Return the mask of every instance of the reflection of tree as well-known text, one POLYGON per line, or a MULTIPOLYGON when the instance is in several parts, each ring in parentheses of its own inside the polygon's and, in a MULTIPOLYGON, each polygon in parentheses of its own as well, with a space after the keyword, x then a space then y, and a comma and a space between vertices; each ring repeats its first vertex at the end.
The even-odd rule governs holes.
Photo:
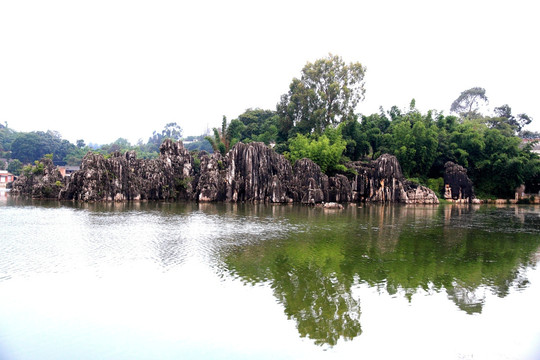
POLYGON ((301 236, 297 241, 287 243, 267 241, 258 246, 240 247, 228 254, 227 261, 230 271, 251 283, 270 281, 275 295, 283 305, 287 316, 296 321, 300 336, 312 338, 316 344, 324 344, 335 345, 340 338, 352 339, 361 333, 359 304, 351 292, 352 280, 344 277, 339 267, 342 256, 340 252, 341 244, 327 242, 320 236, 306 243, 301 236))
POLYGON ((504 298, 514 288, 526 287, 527 280, 522 269, 537 262, 535 254, 540 244, 537 219, 526 214, 524 221, 514 219, 512 210, 489 208, 410 207, 404 206, 367 206, 363 208, 351 207, 340 213, 330 213, 317 209, 297 207, 280 207, 280 216, 286 217, 297 231, 284 238, 255 242, 236 247, 223 254, 227 270, 249 283, 269 282, 288 317, 294 319, 301 335, 309 337, 319 344, 335 345, 340 338, 351 339, 361 334, 359 300, 352 295, 352 287, 360 282, 383 289, 390 294, 399 294, 411 300, 414 294, 421 289, 427 292, 446 291, 449 298, 462 310, 470 314, 481 313, 488 291, 504 298))
POLYGON ((276 258, 277 265, 274 274, 274 292, 280 301, 284 305, 287 316, 296 320, 299 333, 303 337, 307 336, 312 339, 318 344, 324 344, 335 345, 341 336, 346 339, 352 339, 361 333, 360 319, 360 305, 353 297, 350 291, 350 285, 339 281, 334 274, 325 274, 325 269, 311 264, 304 264, 304 266, 295 266, 285 257, 276 258))

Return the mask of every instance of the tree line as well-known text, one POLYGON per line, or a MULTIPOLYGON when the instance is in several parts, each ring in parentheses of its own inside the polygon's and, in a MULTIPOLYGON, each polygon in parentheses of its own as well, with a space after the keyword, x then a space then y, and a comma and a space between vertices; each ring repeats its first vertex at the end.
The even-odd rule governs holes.
POLYGON ((525 126, 531 123, 532 118, 525 113, 513 115, 510 105, 504 104, 494 108, 494 115, 485 115, 479 110, 489 102, 484 88, 476 87, 463 91, 451 105, 451 115, 434 110, 423 113, 418 110, 414 98, 405 110, 393 105, 388 111, 381 107, 378 113, 367 115, 355 113, 355 108, 364 97, 364 77, 366 69, 359 63, 345 63, 339 56, 331 55, 308 64, 302 69, 300 78, 294 78, 274 110, 249 109, 229 123, 224 116, 221 129, 215 128, 213 136, 206 138, 215 151, 225 153, 237 142, 261 141, 274 147, 276 151, 285 155, 292 163, 306 156, 319 164, 322 170, 330 174, 341 173, 348 174, 346 162, 373 159, 386 152, 397 156, 406 177, 430 187, 438 193, 442 193, 444 165, 448 160, 466 167, 480 197, 512 197, 516 187, 525 184, 529 192, 538 192, 540 184, 540 161, 538 155, 530 151, 534 143, 523 144, 522 138, 532 139, 540 138, 540 133, 523 130, 525 126))
MULTIPOLYGON (((352 175, 345 165, 351 161, 363 161, 376 158, 384 152, 397 156, 406 177, 432 188, 438 193, 442 193, 442 178, 445 162, 451 161, 464 166, 481 197, 512 197, 516 187, 525 184, 529 192, 539 192, 540 176, 540 161, 538 155, 530 151, 534 142, 523 143, 522 138, 532 139, 540 138, 540 133, 523 130, 533 119, 525 113, 513 114, 509 104, 503 104, 493 109, 493 115, 486 115, 480 110, 489 103, 485 88, 475 87, 464 91, 451 103, 450 116, 434 109, 423 113, 417 109, 414 98, 407 108, 391 107, 369 115, 356 113, 356 107, 364 99, 366 67, 359 63, 346 63, 341 57, 331 54, 305 65, 299 78, 293 78, 286 93, 282 95, 274 110, 260 109, 248 109, 230 122, 224 115, 220 129, 215 127, 210 135, 192 136, 185 138, 185 147, 196 155, 201 151, 226 153, 238 142, 264 142, 293 162, 304 157, 312 159, 328 174, 342 173, 352 175)), ((160 132, 155 131, 145 144, 141 139, 135 146, 122 137, 110 144, 95 147, 87 146, 81 139, 73 145, 54 132, 17 133, 3 125, 0 129, 0 151, 25 164, 52 152, 55 162, 77 165, 89 150, 107 155, 117 151, 135 150, 140 158, 157 158, 159 146, 165 138, 182 139, 182 129, 177 123, 170 123, 160 132)))

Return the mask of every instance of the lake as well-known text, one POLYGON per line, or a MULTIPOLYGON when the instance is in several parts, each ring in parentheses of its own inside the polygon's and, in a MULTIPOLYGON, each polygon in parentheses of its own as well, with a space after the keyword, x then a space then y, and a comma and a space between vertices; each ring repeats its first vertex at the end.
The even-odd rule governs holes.
POLYGON ((158 203, 85 204, 25 200, 1 196, 0 207, 0 359, 374 359, 540 359, 540 207, 531 205, 507 206, 462 206, 350 205, 341 211, 293 205, 158 203))

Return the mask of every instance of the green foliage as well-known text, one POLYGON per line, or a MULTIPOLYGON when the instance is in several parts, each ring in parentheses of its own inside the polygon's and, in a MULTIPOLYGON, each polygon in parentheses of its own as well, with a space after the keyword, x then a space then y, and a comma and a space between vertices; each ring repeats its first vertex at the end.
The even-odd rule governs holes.
POLYGON ((198 151, 191 151, 191 154, 193 158, 193 169, 195 173, 199 173, 200 169, 201 159, 200 160, 198 151))
POLYGON ((297 160, 304 158, 308 158, 318 164, 323 172, 327 172, 346 171, 346 168, 339 163, 346 148, 346 141, 342 139, 340 132, 336 129, 328 128, 323 135, 316 137, 307 137, 301 134, 297 134, 295 138, 289 140, 289 152, 284 154, 293 165, 297 160))
POLYGON ((415 109, 403 114, 394 110, 392 123, 388 128, 388 136, 383 138, 382 142, 387 150, 398 158, 405 176, 426 177, 437 156, 438 139, 437 128, 431 117, 431 113, 423 115, 415 109))
POLYGON ((22 169, 21 171, 23 175, 27 176, 27 177, 31 175, 32 174, 33 166, 31 165, 25 165, 22 169))
POLYGON ((192 177, 187 177, 185 178, 176 178, 175 181, 175 185, 177 189, 181 190, 181 189, 185 190, 188 189, 188 188, 191 183, 193 179, 192 177))
POLYGON ((523 127, 531 123, 532 119, 528 115, 523 113, 516 116, 512 115, 511 107, 506 104, 501 106, 494 109, 495 114, 496 113, 497 117, 489 119, 487 123, 489 127, 498 129, 502 131, 504 130, 518 133, 523 129, 523 127))
POLYGON ((355 161, 365 156, 369 153, 370 149, 370 145, 367 134, 362 131, 362 126, 356 119, 352 119, 342 123, 339 126, 342 136, 346 143, 346 148, 344 152, 344 156, 351 160, 355 161))
POLYGON ((1 160, 0 161, 0 170, 5 170, 7 166, 7 163, 5 161, 1 160))
POLYGON ((0 157, 2 157, 6 158, 10 157, 11 145, 18 135, 18 133, 4 125, 0 125, 0 157))
POLYGON ((520 138, 527 139, 540 139, 540 132, 535 131, 523 130, 525 131, 521 131, 518 135, 520 138))
POLYGON ((429 178, 427 181, 427 187, 434 191, 437 196, 439 197, 443 197, 444 193, 444 179, 441 177, 437 178, 429 178))
POLYGON ((481 114, 479 112, 479 107, 481 103, 487 103, 488 99, 486 95, 486 89, 479 87, 473 87, 473 88, 463 91, 460 95, 452 104, 449 111, 460 114, 464 118, 472 119, 481 117, 481 114))
POLYGON ((227 122, 227 118, 223 115, 222 125, 221 129, 213 128, 214 137, 206 136, 205 138, 210 144, 214 152, 219 152, 224 156, 238 141, 241 136, 241 132, 243 128, 243 124, 237 120, 233 120, 229 125, 227 122))
POLYGON ((287 140, 287 138, 283 139, 278 138, 279 117, 275 111, 258 109, 247 109, 243 114, 239 115, 237 120, 241 122, 244 126, 239 138, 243 143, 256 142, 263 142, 268 145, 271 143, 279 142, 283 142, 287 140))
POLYGON ((176 141, 181 139, 183 131, 181 127, 175 122, 172 122, 165 125, 161 132, 154 131, 152 135, 148 140, 146 147, 145 152, 152 153, 159 153, 159 148, 163 141, 168 138, 172 139, 176 141))
POLYGON ((32 169, 32 173, 36 175, 42 175, 44 172, 44 163, 36 160, 35 162, 35 166, 32 169))
POLYGON ((346 64, 341 57, 330 54, 325 58, 317 60, 313 63, 308 62, 302 70, 302 75, 300 79, 294 78, 290 84, 288 93, 283 95, 277 109, 279 116, 279 136, 283 139, 291 137, 298 133, 306 135, 312 133, 321 134, 328 126, 337 124, 341 122, 355 118, 354 112, 357 105, 364 97, 364 76, 366 69, 359 63, 346 64))
POLYGON ((33 161, 41 159, 46 154, 54 154, 53 160, 56 162, 62 162, 64 158, 75 146, 68 141, 62 139, 59 133, 52 131, 45 132, 37 131, 39 132, 19 133, 11 145, 12 158, 17 159, 24 163, 32 163, 33 161))

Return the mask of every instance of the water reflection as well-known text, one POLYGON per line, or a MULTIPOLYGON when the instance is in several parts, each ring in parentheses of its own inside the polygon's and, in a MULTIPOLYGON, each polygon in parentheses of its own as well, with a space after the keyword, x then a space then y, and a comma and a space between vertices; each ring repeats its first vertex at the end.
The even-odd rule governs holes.
MULTIPOLYGON (((360 287, 375 289, 382 295, 414 302, 417 295, 441 294, 455 305, 460 313, 481 314, 491 294, 502 298, 515 291, 520 291, 528 286, 527 270, 538 262, 540 254, 540 206, 489 207, 485 206, 348 206, 343 212, 304 206, 146 202, 134 203, 65 203, 7 198, 0 208, 0 217, 4 238, 0 245, 0 281, 42 273, 69 273, 83 270, 103 276, 118 268, 139 274, 153 273, 189 276, 182 273, 182 269, 200 269, 219 274, 222 280, 268 287, 288 318, 294 321, 299 334, 320 345, 334 345, 343 340, 352 340, 362 334, 362 317, 369 309, 361 308, 360 287)), ((186 287, 186 295, 195 296, 201 289, 186 287)), ((208 311, 203 308, 192 308, 194 313, 208 311)))
POLYGON ((299 334, 311 338, 318 344, 335 345, 339 339, 351 339, 361 334, 360 299, 355 298, 353 288, 359 284, 367 284, 391 295, 405 297, 411 302, 415 293, 427 294, 444 291, 457 307, 469 314, 482 313, 487 291, 503 298, 511 291, 525 288, 528 282, 524 269, 535 264, 540 243, 540 225, 537 208, 493 208, 470 206, 415 207, 403 206, 371 206, 359 208, 350 206, 346 211, 337 215, 317 209, 299 207, 284 215, 293 223, 302 221, 305 226, 284 238, 238 246, 222 253, 229 272, 249 283, 270 283, 276 297, 283 306, 288 317, 296 321, 299 334), (299 212, 305 212, 305 216, 299 216, 299 212))

